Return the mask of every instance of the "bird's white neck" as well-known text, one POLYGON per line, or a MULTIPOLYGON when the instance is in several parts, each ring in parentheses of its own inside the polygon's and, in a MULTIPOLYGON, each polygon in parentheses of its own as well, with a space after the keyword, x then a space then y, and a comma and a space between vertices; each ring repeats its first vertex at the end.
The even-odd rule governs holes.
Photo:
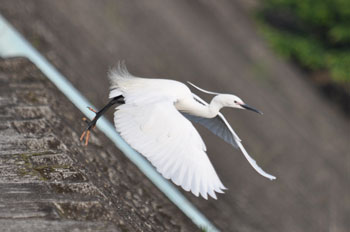
POLYGON ((205 118, 212 118, 216 117, 220 110, 223 106, 218 100, 218 96, 215 96, 212 100, 209 105, 203 105, 194 100, 182 102, 180 100, 176 106, 177 109, 184 112, 189 113, 189 114, 205 118))

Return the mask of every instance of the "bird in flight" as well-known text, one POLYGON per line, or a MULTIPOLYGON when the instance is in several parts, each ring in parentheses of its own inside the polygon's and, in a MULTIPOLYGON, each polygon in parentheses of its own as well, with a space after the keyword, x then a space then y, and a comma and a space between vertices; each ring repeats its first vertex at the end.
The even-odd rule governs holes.
POLYGON ((89 108, 97 114, 91 122, 84 118, 88 125, 79 140, 85 140, 85 145, 88 144, 90 132, 95 126, 98 119, 113 105, 118 105, 114 114, 114 122, 116 130, 129 145, 148 159, 166 179, 170 179, 185 190, 190 191, 196 196, 200 195, 207 200, 208 196, 217 199, 215 192, 222 193, 226 189, 220 180, 206 153, 206 146, 201 137, 191 122, 197 123, 202 125, 234 147, 239 148, 252 167, 261 175, 271 180, 277 178, 263 171, 249 155, 243 146, 240 139, 231 127, 223 115, 219 112, 221 108, 227 107, 250 110, 262 114, 256 109, 247 105, 238 97, 234 95, 217 93, 204 90, 188 82, 193 87, 205 93, 215 95, 209 104, 196 95, 184 84, 178 81, 163 79, 152 79, 136 77, 130 74, 122 62, 108 73, 111 85, 109 96, 110 100, 107 105, 97 112, 89 108))

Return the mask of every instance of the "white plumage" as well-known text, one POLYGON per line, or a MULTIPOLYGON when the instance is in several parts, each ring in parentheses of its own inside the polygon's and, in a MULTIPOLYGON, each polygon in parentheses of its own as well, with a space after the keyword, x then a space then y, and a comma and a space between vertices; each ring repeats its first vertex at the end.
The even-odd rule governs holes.
POLYGON ((268 178, 273 179, 276 178, 264 172, 248 154, 244 149, 239 139, 219 110, 224 106, 242 108, 243 101, 234 95, 218 94, 209 105, 197 96, 191 93, 190 89, 183 83, 171 80, 159 79, 150 79, 135 77, 130 74, 124 66, 119 65, 118 69, 112 70, 109 74, 111 84, 110 99, 123 95, 125 103, 117 107, 114 116, 114 121, 116 129, 129 145, 147 158, 165 178, 170 179, 177 185, 197 196, 201 195, 206 200, 208 195, 216 199, 215 192, 222 193, 225 189, 206 154, 206 147, 200 135, 189 120, 200 123, 222 138, 236 147, 240 148, 249 162, 259 173, 268 178))

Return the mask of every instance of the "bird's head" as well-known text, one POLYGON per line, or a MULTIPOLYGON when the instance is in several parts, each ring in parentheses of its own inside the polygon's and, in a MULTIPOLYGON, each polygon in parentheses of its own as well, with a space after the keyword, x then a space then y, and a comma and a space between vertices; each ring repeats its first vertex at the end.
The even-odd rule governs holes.
POLYGON ((262 112, 244 103, 242 99, 241 99, 235 95, 229 94, 223 94, 215 92, 205 90, 197 86, 190 82, 186 82, 188 83, 195 88, 202 92, 213 95, 217 95, 212 99, 212 103, 217 104, 218 104, 219 108, 223 107, 227 107, 243 109, 250 110, 260 114, 264 114, 262 112))
POLYGON ((235 95, 229 94, 219 94, 212 100, 215 102, 222 105, 224 107, 228 107, 242 109, 250 110, 260 114, 264 114, 262 112, 244 103, 243 100, 235 95))

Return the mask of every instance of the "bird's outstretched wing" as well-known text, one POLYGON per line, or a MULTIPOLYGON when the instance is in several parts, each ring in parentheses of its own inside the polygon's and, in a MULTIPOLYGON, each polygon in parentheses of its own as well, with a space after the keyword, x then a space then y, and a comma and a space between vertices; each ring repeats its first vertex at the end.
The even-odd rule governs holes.
POLYGON ((189 120, 188 120, 176 109, 172 100, 168 100, 164 99, 156 101, 151 103, 135 104, 130 103, 118 106, 114 116, 115 126, 117 130, 125 140, 129 144, 148 159, 165 178, 170 179, 177 185, 180 185, 185 191, 190 191, 197 196, 200 194, 206 199, 208 194, 212 197, 216 199, 216 192, 222 193, 225 188, 216 173, 206 153, 206 149, 205 145, 197 131, 189 120))
POLYGON ((220 116, 217 116, 213 118, 205 118, 197 116, 192 115, 184 112, 181 112, 186 118, 193 122, 198 123, 205 127, 213 133, 224 140, 226 142, 238 149, 239 147, 237 142, 237 138, 234 137, 234 136, 220 116))
MULTIPOLYGON (((240 139, 234 131, 223 115, 220 113, 215 117, 211 119, 194 116, 186 113, 181 113, 190 120, 191 120, 202 125, 221 138, 225 141, 237 148, 241 150, 245 157, 251 165, 258 173, 267 178, 271 180, 276 179, 276 177, 271 175, 267 173, 258 166, 256 162, 248 153, 243 146, 240 139)), ((209 104, 198 96, 192 93, 194 99, 204 105, 208 105, 209 104)))

